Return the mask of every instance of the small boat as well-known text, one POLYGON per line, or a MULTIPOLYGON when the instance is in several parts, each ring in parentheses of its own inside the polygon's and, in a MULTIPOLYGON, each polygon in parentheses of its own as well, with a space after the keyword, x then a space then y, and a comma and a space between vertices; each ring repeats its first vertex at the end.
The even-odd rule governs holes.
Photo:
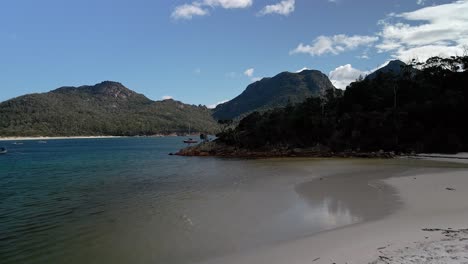
MULTIPOLYGON (((187 138, 189 139, 183 140, 184 143, 191 144, 198 143, 198 141, 191 138, 187 138)), ((189 130, 188 134, 190 137, 191 131, 191 126, 189 123, 189 130)))
POLYGON ((5 147, 1 147, 0 150, 0 154, 6 154, 8 152, 6 148, 5 147))

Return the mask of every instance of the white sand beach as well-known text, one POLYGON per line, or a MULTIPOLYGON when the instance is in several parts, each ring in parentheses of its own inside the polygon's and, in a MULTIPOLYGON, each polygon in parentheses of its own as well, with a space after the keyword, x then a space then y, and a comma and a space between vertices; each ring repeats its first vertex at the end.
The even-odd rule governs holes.
POLYGON ((399 200, 403 203, 402 207, 392 214, 379 220, 361 223, 329 231, 244 254, 213 260, 207 263, 235 263, 270 264, 335 263, 449 263, 468 263, 468 187, 468 168, 462 168, 452 169, 448 168, 442 172, 421 171, 420 173, 385 179, 379 183, 396 188, 399 200))
POLYGON ((69 137, 0 137, 0 141, 21 141, 40 140, 51 140, 70 139, 98 139, 117 138, 122 138, 119 136, 71 136, 69 137))
POLYGON ((449 162, 461 163, 468 164, 468 153, 447 154, 427 153, 423 154, 419 154, 412 157, 414 158, 418 158, 426 160, 436 161, 449 162))

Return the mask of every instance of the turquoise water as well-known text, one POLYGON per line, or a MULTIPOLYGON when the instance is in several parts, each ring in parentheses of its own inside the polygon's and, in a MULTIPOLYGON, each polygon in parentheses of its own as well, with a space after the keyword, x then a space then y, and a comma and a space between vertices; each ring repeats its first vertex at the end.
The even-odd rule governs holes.
MULTIPOLYGON (((325 193, 318 196, 308 195, 309 190, 297 189, 298 184, 318 175, 324 175, 340 168, 346 171, 351 164, 340 161, 300 161, 294 162, 278 160, 244 160, 209 158, 187 158, 167 155, 183 147, 182 137, 159 138, 79 139, 69 140, 50 140, 45 144, 40 144, 36 141, 23 141, 23 145, 14 145, 10 142, 0 142, 9 149, 9 153, 0 157, 0 263, 191 263, 248 250, 361 221, 367 216, 354 212, 343 197, 339 200, 325 193), (309 166, 309 170, 298 170, 305 163, 309 166)), ((389 199, 382 194, 371 192, 376 203, 381 199, 389 199)))

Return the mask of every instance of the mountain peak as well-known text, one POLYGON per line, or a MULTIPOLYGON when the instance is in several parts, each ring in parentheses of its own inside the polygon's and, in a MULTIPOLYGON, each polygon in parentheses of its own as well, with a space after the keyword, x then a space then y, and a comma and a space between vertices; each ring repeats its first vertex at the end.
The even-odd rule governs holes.
POLYGON ((391 64, 396 65, 405 65, 407 64, 402 61, 397 59, 395 60, 388 61, 390 62, 386 65, 393 65, 391 64))
POLYGON ((85 87, 84 90, 86 90, 90 91, 95 94, 103 95, 113 97, 115 98, 126 99, 136 94, 135 92, 125 87, 125 86, 118 82, 110 81, 105 81, 90 87, 85 87))
POLYGON ((213 116, 218 119, 231 119, 236 118, 253 111, 260 111, 278 107, 283 107, 291 103, 301 103, 309 97, 318 96, 326 90, 336 89, 325 74, 317 70, 304 70, 298 73, 288 72, 282 72, 275 76, 262 79, 249 85, 243 93, 230 101, 217 106, 214 111, 213 116))
POLYGON ((301 75, 308 74, 318 73, 322 74, 322 72, 318 70, 310 69, 305 69, 299 72, 296 73, 301 74, 303 74, 301 75))
POLYGON ((398 76, 400 75, 403 69, 407 64, 400 60, 393 60, 391 61, 390 61, 384 66, 378 69, 366 77, 368 79, 372 79, 376 78, 379 74, 385 73, 385 74, 389 73, 398 76))
POLYGON ((112 81, 104 81, 92 86, 87 85, 78 87, 71 87, 69 86, 61 87, 51 92, 54 93, 71 93, 76 92, 80 93, 80 92, 92 95, 96 95, 115 98, 120 99, 127 99, 135 96, 139 94, 129 89, 122 84, 118 82, 112 81))

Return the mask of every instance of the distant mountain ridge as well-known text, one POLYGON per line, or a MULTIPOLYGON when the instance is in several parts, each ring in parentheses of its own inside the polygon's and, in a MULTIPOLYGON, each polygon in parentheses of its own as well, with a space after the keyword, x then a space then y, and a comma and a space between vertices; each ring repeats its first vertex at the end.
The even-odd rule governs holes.
POLYGON ((289 103, 293 104, 302 102, 306 99, 313 96, 318 96, 331 89, 336 89, 328 78, 328 76, 317 70, 305 70, 298 73, 284 72, 270 78, 264 78, 261 80, 253 83, 248 86, 245 91, 235 98, 223 104, 218 105, 214 110, 213 116, 217 119, 232 119, 257 110, 264 110, 277 107, 284 107, 289 103))
POLYGON ((190 124, 193 132, 198 131, 202 132, 215 133, 218 125, 211 115, 212 111, 203 106, 188 105, 174 100, 153 101, 141 94, 134 92, 118 82, 106 81, 95 85, 75 87, 62 87, 47 93, 25 95, 0 103, 0 136, 70 136, 93 135, 120 135, 124 136, 181 133, 186 132, 190 124))
MULTIPOLYGON (((273 77, 262 79, 251 84, 237 97, 211 110, 204 106, 187 105, 174 100, 154 101, 143 95, 129 89, 120 83, 111 81, 106 81, 93 85, 86 85, 77 87, 69 86, 60 87, 47 93, 25 95, 0 103, 0 136, 62 136, 85 135, 140 135, 184 133, 190 124, 194 131, 213 133, 217 131, 218 125, 215 120, 232 119, 241 118, 254 111, 263 111, 292 104, 303 103, 307 98, 325 95, 329 90, 342 92, 333 86, 327 75, 317 70, 304 70, 296 73, 283 72, 273 77)), ((381 74, 391 73, 396 76, 402 76, 402 69, 408 69, 403 61, 395 60, 368 75, 365 79, 375 79, 381 74)))

